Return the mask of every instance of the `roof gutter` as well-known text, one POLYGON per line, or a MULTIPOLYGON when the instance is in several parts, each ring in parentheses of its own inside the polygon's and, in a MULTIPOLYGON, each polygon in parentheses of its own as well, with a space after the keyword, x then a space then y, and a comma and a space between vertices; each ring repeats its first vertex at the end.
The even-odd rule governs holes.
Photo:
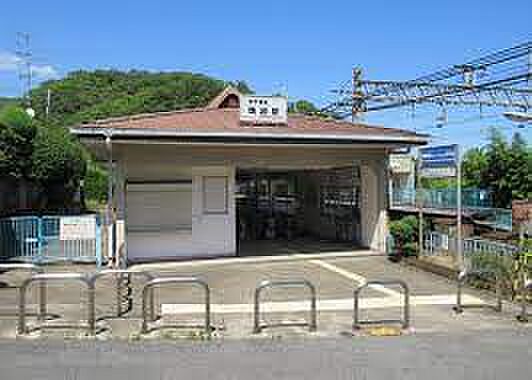
MULTIPOLYGON (((350 143, 351 142, 367 142, 380 143, 384 142, 423 145, 428 143, 429 135, 401 136, 377 136, 358 134, 347 135, 321 134, 311 134, 285 133, 281 134, 271 133, 220 132, 199 132, 179 131, 124 129, 113 129, 113 138, 136 139, 140 138, 145 139, 162 139, 175 138, 185 139, 228 140, 251 140, 255 141, 264 140, 272 141, 280 140, 282 143, 289 140, 294 141, 324 141, 350 143)), ((84 127, 80 128, 71 128, 70 131, 79 137, 98 137, 105 138, 108 133, 108 129, 84 127)))

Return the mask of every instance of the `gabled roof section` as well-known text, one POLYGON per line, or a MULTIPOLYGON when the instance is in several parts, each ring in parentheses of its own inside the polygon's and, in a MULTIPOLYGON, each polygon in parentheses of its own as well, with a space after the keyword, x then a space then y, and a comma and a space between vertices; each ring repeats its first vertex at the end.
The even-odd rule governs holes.
POLYGON ((206 106, 206 109, 234 108, 239 108, 240 104, 240 98, 242 95, 240 91, 233 86, 229 85, 217 96, 206 106))
POLYGON ((415 145, 422 145, 428 143, 428 136, 406 130, 369 125, 314 116, 295 114, 289 114, 286 125, 249 125, 241 123, 240 116, 239 101, 241 94, 236 88, 229 86, 204 108, 152 113, 107 119, 81 125, 71 128, 71 132, 81 137, 102 136, 111 131, 114 136, 123 138, 164 139, 184 140, 193 138, 199 140, 219 139, 225 141, 253 141, 266 143, 274 141, 278 143, 291 142, 311 142, 315 144, 340 141, 344 144, 359 143, 373 143, 415 145))

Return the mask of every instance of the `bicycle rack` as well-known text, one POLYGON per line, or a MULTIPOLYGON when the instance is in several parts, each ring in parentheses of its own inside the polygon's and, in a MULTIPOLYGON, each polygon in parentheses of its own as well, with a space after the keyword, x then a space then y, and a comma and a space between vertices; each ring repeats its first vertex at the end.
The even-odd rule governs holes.
MULTIPOLYGON (((33 264, 14 263, 12 264, 0 264, 0 270, 11 271, 24 271, 28 272, 32 274, 41 274, 45 271, 40 267, 33 264)), ((46 287, 42 283, 40 287, 40 292, 39 299, 40 299, 38 316, 39 320, 44 320, 46 316, 46 307, 45 303, 46 295, 46 287)), ((20 299, 21 286, 18 289, 19 297, 19 301, 20 299)))
MULTIPOLYGON (((155 320, 153 300, 154 298, 154 288, 169 285, 196 285, 203 288, 205 296, 204 295, 205 311, 204 331, 210 338, 211 330, 211 316, 210 293, 210 288, 206 282, 196 277, 165 277, 161 278, 156 278, 148 282, 144 287, 142 293, 142 322, 141 333, 145 334, 149 332, 147 309, 148 297, 152 303, 151 307, 152 309, 151 313, 152 321, 155 320)), ((165 325, 158 328, 178 328, 189 327, 191 326, 173 325, 165 325)))
MULTIPOLYGON (((37 274, 25 280, 21 286, 19 301, 19 314, 18 333, 21 335, 27 334, 28 330, 26 324, 26 292, 30 285, 35 282, 40 282, 44 287, 44 283, 52 281, 79 281, 87 286, 88 293, 88 312, 87 325, 78 324, 74 325, 70 324, 60 326, 56 325, 47 327, 62 328, 74 328, 87 329, 90 335, 94 335, 95 329, 95 323, 94 312, 95 308, 94 291, 93 283, 87 275, 75 273, 51 273, 47 274, 37 274)), ((40 299, 40 303, 44 305, 44 313, 46 313, 46 309, 47 303, 46 299, 40 299)))
POLYGON ((353 325, 353 329, 360 329, 362 325, 388 323, 400 323, 403 329, 409 328, 410 324, 410 290, 406 282, 399 280, 372 280, 361 285, 354 290, 354 304, 353 325), (359 315, 360 311, 359 302, 360 295, 363 290, 374 285, 384 286, 395 285, 399 285, 403 290, 403 318, 395 320, 360 320, 359 315))
POLYGON ((497 312, 502 312, 502 284, 498 275, 495 272, 496 284, 496 305, 463 305, 462 299, 463 287, 470 276, 476 275, 489 274, 495 273, 491 271, 475 270, 464 270, 458 275, 457 296, 457 300, 456 304, 452 309, 457 313, 462 313, 465 308, 489 308, 494 310, 497 312))
POLYGON ((309 316, 309 322, 297 323, 285 323, 281 326, 308 326, 310 332, 313 332, 317 330, 317 317, 316 294, 315 286, 307 280, 303 279, 301 280, 262 281, 255 290, 254 303, 254 324, 253 333, 256 334, 260 333, 264 328, 280 326, 277 324, 261 324, 260 317, 260 295, 263 290, 269 288, 287 288, 300 287, 307 288, 310 293, 310 303, 311 301, 309 316))
MULTIPOLYGON (((96 291, 96 284, 99 279, 103 277, 108 276, 116 275, 116 307, 117 313, 116 317, 120 318, 123 314, 122 305, 121 280, 123 275, 144 277, 148 282, 152 281, 155 277, 151 274, 147 272, 143 271, 138 271, 123 269, 110 270, 103 270, 96 273, 91 277, 92 286, 96 291)), ((150 302, 150 317, 153 322, 155 319, 155 314, 154 295, 151 291, 150 302)), ((101 318, 105 320, 105 317, 101 318)), ((128 297, 130 296, 128 293, 128 297)))

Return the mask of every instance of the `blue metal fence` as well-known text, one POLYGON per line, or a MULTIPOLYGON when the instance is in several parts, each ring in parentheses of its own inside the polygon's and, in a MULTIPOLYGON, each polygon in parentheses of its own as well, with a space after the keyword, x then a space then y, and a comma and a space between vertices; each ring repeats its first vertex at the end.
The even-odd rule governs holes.
POLYGON ((99 267, 102 263, 102 243, 101 239, 102 233, 101 218, 97 215, 92 214, 73 217, 69 216, 35 216, 13 217, 0 219, 0 261, 16 260, 37 263, 45 263, 59 261, 84 262, 95 262, 99 267), (65 225, 69 227, 70 233, 66 230, 65 225), (60 230, 63 224, 63 231, 60 230))
MULTIPOLYGON (((505 256, 510 256, 514 255, 519 251, 518 247, 513 245, 496 241, 484 239, 477 237, 463 238, 462 245, 462 252, 466 258, 474 254, 483 253, 505 256)), ((424 248, 423 255, 428 256, 433 256, 449 254, 453 254, 457 251, 458 243, 455 237, 449 236, 449 235, 433 231, 425 234, 424 237, 424 248)))
MULTIPOLYGON (((478 224, 484 224, 489 227, 506 231, 512 231, 512 209, 505 209, 493 208, 491 202, 491 196, 489 192, 485 190, 475 189, 462 189, 462 207, 464 212, 469 214, 478 224)), ((457 194, 455 189, 423 189, 421 193, 423 205, 424 209, 447 210, 452 210, 457 208, 457 194)), ((391 207, 417 207, 416 196, 420 195, 413 189, 394 189, 392 195, 392 202, 391 207)))
MULTIPOLYGON (((456 189, 422 189, 422 198, 424 208, 449 209, 455 209, 457 206, 457 194, 456 189)), ((492 208, 490 193, 487 190, 473 189, 462 189, 462 204, 463 208, 478 209, 492 208)), ((392 206, 416 206, 416 190, 412 189, 393 189, 392 202, 392 206)))

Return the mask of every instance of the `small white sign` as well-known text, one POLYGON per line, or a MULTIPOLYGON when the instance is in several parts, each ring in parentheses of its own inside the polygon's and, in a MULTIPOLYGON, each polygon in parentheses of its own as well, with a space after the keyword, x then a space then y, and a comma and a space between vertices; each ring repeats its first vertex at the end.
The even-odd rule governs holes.
POLYGON ((66 217, 61 217, 60 222, 60 241, 83 240, 90 240, 96 238, 96 222, 95 217, 81 217, 70 216, 66 217))
POLYGON ((457 172, 455 167, 435 167, 433 168, 422 168, 421 170, 421 174, 423 177, 432 178, 441 178, 456 177, 456 172, 457 172))
POLYGON ((392 173, 399 174, 407 174, 414 173, 415 167, 415 163, 413 157, 407 154, 391 154, 390 157, 390 168, 392 173))

